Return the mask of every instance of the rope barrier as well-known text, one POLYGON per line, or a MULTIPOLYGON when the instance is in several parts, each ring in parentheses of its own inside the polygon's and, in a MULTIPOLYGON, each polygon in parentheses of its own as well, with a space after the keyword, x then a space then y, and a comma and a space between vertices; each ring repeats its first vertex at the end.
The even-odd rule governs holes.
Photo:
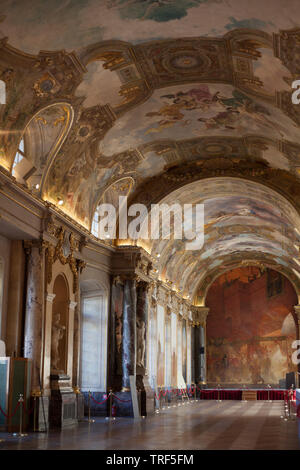
POLYGON ((131 399, 127 400, 123 400, 118 397, 114 394, 112 392, 112 396, 114 397, 121 402, 126 403, 131 402, 131 399))
POLYGON ((112 393, 109 393, 106 398, 106 400, 105 398, 102 402, 98 402, 91 394, 91 398, 96 404, 101 405, 105 403, 109 398, 111 394, 112 393))
POLYGON ((1 407, 0 405, 0 411, 5 417, 9 419, 15 416, 16 413, 19 406, 20 406, 20 403, 19 400, 15 408, 13 413, 10 415, 6 414, 1 407))

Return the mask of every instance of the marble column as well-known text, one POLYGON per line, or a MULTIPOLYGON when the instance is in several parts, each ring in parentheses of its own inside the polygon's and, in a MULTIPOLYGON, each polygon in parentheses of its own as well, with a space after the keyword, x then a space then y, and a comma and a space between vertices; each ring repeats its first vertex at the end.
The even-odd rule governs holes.
POLYGON ((150 385, 147 367, 148 357, 147 358, 148 352, 147 344, 148 346, 149 326, 149 301, 148 297, 149 285, 147 282, 141 281, 137 283, 137 307, 136 318, 137 338, 136 349, 137 353, 136 360, 136 383, 137 389, 140 393, 140 411, 142 416, 152 415, 155 411, 154 406, 154 393, 150 385))
POLYGON ((80 390, 79 386, 80 376, 80 348, 81 326, 81 316, 80 289, 78 289, 76 295, 76 302, 70 302, 70 309, 72 309, 72 303, 74 307, 74 317, 73 324, 74 322, 73 343, 73 361, 72 380, 72 384, 73 390, 76 395, 77 420, 84 420, 84 397, 80 390))
POLYGON ((80 347, 81 325, 81 313, 80 304, 81 306, 80 299, 80 289, 77 290, 76 297, 76 304, 74 312, 74 324, 73 347, 73 362, 72 381, 72 385, 75 393, 79 393, 80 367, 80 347))
POLYGON ((196 367, 195 348, 195 328, 193 324, 191 324, 191 383, 195 383, 196 377, 196 367))
POLYGON ((147 331, 146 340, 148 356, 147 357, 147 369, 150 373, 150 377, 149 377, 151 385, 153 389, 156 387, 157 365, 156 359, 157 355, 157 342, 153 340, 157 338, 157 301, 155 297, 153 297, 151 293, 148 299, 149 311, 149 319, 148 326, 149 330, 147 331), (150 333, 151 334, 152 342, 150 339, 150 333))
POLYGON ((44 306, 43 298, 44 290, 44 249, 41 243, 25 243, 27 258, 27 274, 26 297, 24 336, 24 357, 32 359, 32 392, 37 394, 40 390, 42 365, 43 359, 43 328, 44 306))
POLYGON ((111 312, 108 324, 108 370, 108 389, 111 388, 116 391, 120 391, 122 387, 122 353, 123 355, 122 346, 123 314, 123 307, 124 287, 123 282, 119 276, 115 276, 112 280, 111 291, 111 312))
POLYGON ((146 362, 147 364, 146 350, 148 319, 148 301, 147 290, 148 284, 145 282, 137 282, 137 306, 136 317, 137 339, 137 358, 136 369, 137 375, 143 376, 146 375, 146 362))
POLYGON ((43 366, 42 383, 42 387, 45 395, 50 395, 51 391, 50 382, 50 377, 51 355, 51 338, 52 320, 52 316, 53 304, 56 294, 48 293, 46 296, 45 316, 44 339, 44 357, 43 366))
POLYGON ((206 325, 204 324, 199 326, 200 334, 200 374, 202 383, 206 384, 207 372, 207 360, 206 339, 206 325))
POLYGON ((196 325, 193 327, 194 333, 194 351, 195 371, 195 382, 199 384, 202 380, 201 372, 201 329, 200 325, 196 325))
POLYGON ((23 317, 24 313, 23 308, 24 283, 25 271, 25 257, 23 243, 21 240, 12 240, 11 243, 10 266, 8 300, 7 314, 6 333, 6 348, 8 356, 17 357, 21 357, 22 347, 22 333, 23 317))
MULTIPOLYGON (((74 317, 77 304, 78 303, 74 301, 70 301, 69 303, 68 322, 67 335, 68 333, 67 344, 67 374, 70 378, 70 385, 73 384, 73 380, 74 350, 74 317)), ((77 358, 75 358, 75 361, 77 361, 77 358)))
POLYGON ((207 371, 206 356, 207 358, 206 335, 206 324, 207 316, 209 312, 209 308, 198 306, 194 306, 193 309, 194 324, 197 325, 197 330, 195 340, 196 341, 195 352, 197 368, 196 371, 198 378, 202 383, 206 383, 207 371))
POLYGON ((126 279, 124 283, 123 318, 123 327, 122 350, 122 357, 123 361, 122 366, 122 391, 130 391, 130 385, 129 376, 136 376, 136 320, 136 281, 131 279, 126 279))

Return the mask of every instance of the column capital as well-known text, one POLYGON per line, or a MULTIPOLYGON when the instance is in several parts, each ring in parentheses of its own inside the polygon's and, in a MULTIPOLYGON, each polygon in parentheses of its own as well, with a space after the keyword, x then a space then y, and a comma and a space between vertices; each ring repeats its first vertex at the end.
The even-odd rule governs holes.
POLYGON ((203 306, 191 306, 191 310, 193 319, 193 325, 196 326, 203 326, 203 328, 206 324, 207 316, 209 312, 210 309, 207 307, 203 306))
POLYGON ((156 308, 157 306, 157 300, 152 294, 150 297, 150 304, 152 308, 156 308))
POLYGON ((46 301, 52 303, 53 303, 54 299, 56 296, 56 294, 52 293, 47 293, 46 296, 46 301))
POLYGON ((32 249, 36 248, 38 249, 40 254, 42 254, 43 251, 46 247, 47 249, 48 244, 45 240, 41 239, 34 239, 32 240, 24 240, 24 249, 26 254, 29 255, 32 253, 32 249))
POLYGON ((115 275, 117 276, 113 276, 112 280, 112 284, 115 285, 122 285, 124 284, 123 280, 120 275, 115 275))
POLYGON ((300 305, 295 305, 294 308, 299 324, 300 322, 300 305))

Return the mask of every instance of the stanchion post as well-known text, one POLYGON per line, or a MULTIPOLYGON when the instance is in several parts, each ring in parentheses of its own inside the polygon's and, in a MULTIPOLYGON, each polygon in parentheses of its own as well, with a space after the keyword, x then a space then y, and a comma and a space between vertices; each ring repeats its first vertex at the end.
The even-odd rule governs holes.
POLYGON ((23 402, 23 396, 21 393, 19 398, 20 406, 20 416, 19 431, 19 435, 22 436, 22 426, 23 410, 22 406, 23 402))
POLYGON ((91 393, 89 389, 88 396, 88 422, 91 423, 95 421, 96 420, 91 419, 91 393))
POLYGON ((218 389, 218 397, 217 401, 220 402, 221 402, 220 397, 220 385, 219 383, 217 387, 218 389))
POLYGON ((23 421, 23 417, 24 401, 23 394, 20 394, 19 396, 19 400, 18 400, 20 404, 19 409, 20 407, 20 414, 19 431, 19 437, 23 437, 27 435, 27 434, 22 433, 23 421))
POLYGON ((112 404, 113 396, 112 389, 110 389, 109 395, 110 411, 110 420, 112 420, 113 419, 112 414, 112 404))
MULTIPOLYGON (((244 392, 246 390, 246 386, 244 383, 243 388, 244 392)), ((244 400, 244 404, 245 403, 248 401, 244 398, 243 402, 244 400)))
POLYGON ((34 421, 33 431, 36 432, 36 396, 34 396, 34 410, 33 423, 34 421))
POLYGON ((268 389, 268 402, 271 402, 270 397, 270 391, 271 385, 269 384, 267 385, 268 389))

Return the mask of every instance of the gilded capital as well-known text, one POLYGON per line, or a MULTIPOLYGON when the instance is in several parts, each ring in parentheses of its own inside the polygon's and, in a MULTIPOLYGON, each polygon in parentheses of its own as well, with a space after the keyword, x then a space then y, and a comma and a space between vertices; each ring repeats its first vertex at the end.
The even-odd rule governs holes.
POLYGON ((207 307, 195 306, 191 306, 192 315, 193 321, 194 326, 205 326, 208 313, 209 313, 209 308, 207 307))

